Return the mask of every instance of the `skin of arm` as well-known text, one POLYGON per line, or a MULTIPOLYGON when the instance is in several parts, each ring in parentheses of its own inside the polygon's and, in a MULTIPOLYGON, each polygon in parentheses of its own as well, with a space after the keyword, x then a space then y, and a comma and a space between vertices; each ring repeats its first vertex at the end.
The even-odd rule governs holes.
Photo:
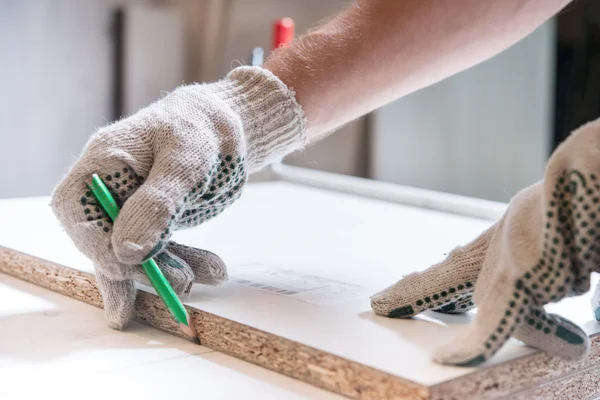
POLYGON ((488 59, 521 40, 569 4, 572 0, 510 0, 492 1, 470 0, 358 0, 331 20, 305 34, 289 46, 274 51, 264 65, 292 89, 306 116, 309 141, 314 142, 341 126, 403 96, 435 83, 488 59))

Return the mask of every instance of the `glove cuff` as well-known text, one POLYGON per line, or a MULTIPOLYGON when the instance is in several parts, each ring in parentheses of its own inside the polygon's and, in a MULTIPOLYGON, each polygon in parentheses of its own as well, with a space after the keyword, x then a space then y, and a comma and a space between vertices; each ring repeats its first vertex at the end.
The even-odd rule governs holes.
POLYGON ((259 67, 250 67, 244 66, 232 70, 225 79, 210 88, 240 117, 243 128, 247 154, 247 168, 250 173, 254 172, 272 163, 277 162, 287 155, 302 148, 307 145, 306 130, 306 119, 302 109, 296 100, 295 93, 270 71, 259 67))

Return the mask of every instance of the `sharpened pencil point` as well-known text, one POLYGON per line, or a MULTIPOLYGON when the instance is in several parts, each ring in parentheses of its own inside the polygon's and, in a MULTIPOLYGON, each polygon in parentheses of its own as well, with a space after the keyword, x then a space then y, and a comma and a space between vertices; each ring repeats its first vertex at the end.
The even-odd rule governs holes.
POLYGON ((187 325, 180 322, 180 328, 183 333, 195 342, 195 343, 200 344, 200 340, 199 339, 197 333, 189 315, 188 314, 187 325))

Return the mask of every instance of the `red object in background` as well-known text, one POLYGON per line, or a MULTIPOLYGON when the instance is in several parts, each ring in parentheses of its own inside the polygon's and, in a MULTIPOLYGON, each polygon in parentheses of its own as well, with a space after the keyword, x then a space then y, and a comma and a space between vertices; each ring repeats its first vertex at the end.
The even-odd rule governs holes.
POLYGON ((289 45, 287 44, 291 43, 294 37, 295 26, 294 21, 290 18, 283 18, 275 21, 274 25, 273 40, 273 44, 272 51, 282 46, 289 45))

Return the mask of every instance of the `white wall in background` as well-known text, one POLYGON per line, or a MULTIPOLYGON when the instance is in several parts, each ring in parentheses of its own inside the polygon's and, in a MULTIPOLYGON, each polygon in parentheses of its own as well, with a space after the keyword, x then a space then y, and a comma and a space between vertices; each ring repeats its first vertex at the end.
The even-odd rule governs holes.
POLYGON ((184 46, 184 29, 181 9, 169 6, 150 6, 142 4, 132 4, 126 8, 126 20, 124 36, 125 47, 124 52, 124 115, 129 115, 135 112, 162 97, 166 93, 184 83, 186 56, 184 46))
POLYGON ((104 125, 110 116, 110 12, 112 0, 30 0, 18 1, 2 0, 0 4, 0 85, 2 92, 0 99, 0 197, 32 196, 49 194, 54 185, 77 155, 89 136, 96 127, 104 125))
POLYGON ((371 167, 375 179, 396 183, 501 201, 506 201, 520 189, 541 178, 551 145, 553 120, 554 68, 554 21, 550 21, 523 40, 494 58, 432 86, 405 97, 377 111, 374 118, 375 127, 372 137, 371 167))
MULTIPOLYGON (((90 135, 99 127, 106 125, 113 117, 112 104, 113 54, 112 13, 117 5, 126 3, 126 0, 38 0, 21 1, 1 0, 0 5, 0 86, 3 92, 0 101, 0 197, 13 197, 47 195, 77 157, 90 135)), ((160 97, 162 91, 168 91, 183 83, 185 70, 185 56, 183 46, 183 27, 179 12, 173 8, 144 5, 139 2, 132 2, 126 17, 124 87, 124 115, 130 114, 160 97)))

